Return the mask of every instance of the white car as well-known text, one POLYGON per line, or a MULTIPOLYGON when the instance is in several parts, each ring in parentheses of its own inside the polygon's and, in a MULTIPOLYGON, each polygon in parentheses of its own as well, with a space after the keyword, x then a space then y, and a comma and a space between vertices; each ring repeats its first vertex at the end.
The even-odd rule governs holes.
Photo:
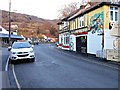
POLYGON ((11 48, 10 46, 8 49, 10 52, 10 53, 9 59, 12 61, 21 60, 26 59, 30 59, 33 63, 35 60, 35 55, 33 49, 33 47, 30 43, 26 42, 14 42, 11 48))

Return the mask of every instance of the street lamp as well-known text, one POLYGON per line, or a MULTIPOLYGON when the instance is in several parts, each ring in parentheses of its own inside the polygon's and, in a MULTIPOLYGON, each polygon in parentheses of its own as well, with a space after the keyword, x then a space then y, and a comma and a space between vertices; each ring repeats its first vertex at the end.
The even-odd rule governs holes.
POLYGON ((9 45, 11 45, 11 0, 9 0, 9 45))

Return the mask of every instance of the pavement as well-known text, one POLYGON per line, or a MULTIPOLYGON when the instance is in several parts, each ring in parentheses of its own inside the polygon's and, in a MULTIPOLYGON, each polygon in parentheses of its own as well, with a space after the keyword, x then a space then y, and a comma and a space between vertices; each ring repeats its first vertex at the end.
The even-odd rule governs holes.
POLYGON ((81 54, 74 51, 64 50, 57 47, 55 48, 57 49, 64 52, 71 54, 75 56, 83 57, 89 60, 93 60, 96 61, 110 64, 120 66, 120 62, 111 61, 109 60, 110 61, 94 56, 96 55, 89 54, 85 55, 87 54, 81 54))
POLYGON ((8 75, 8 71, 5 71, 5 68, 8 57, 8 53, 7 48, 0 48, 0 58, 1 56, 0 61, 0 89, 5 88, 10 88, 10 85, 8 75))
POLYGON ((2 88, 10 88, 9 77, 8 76, 8 72, 4 72, 3 70, 2 75, 2 88))

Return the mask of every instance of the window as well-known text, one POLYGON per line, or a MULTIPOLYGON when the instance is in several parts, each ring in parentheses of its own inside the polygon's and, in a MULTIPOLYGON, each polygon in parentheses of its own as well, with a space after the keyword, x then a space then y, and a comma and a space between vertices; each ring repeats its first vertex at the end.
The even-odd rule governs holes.
POLYGON ((66 21, 64 23, 64 28, 66 25, 67 27, 69 23, 66 21))
POLYGON ((69 44, 69 37, 67 35, 66 40, 66 44, 69 44))
POLYGON ((66 44, 66 37, 64 35, 64 44, 66 44))
POLYGON ((64 37, 64 44, 69 44, 69 37, 70 36, 66 35, 64 37))
POLYGON ((112 22, 113 20, 113 11, 110 11, 110 18, 112 22))
POLYGON ((84 27, 84 17, 80 17, 80 27, 84 27))
POLYGON ((84 21, 82 21, 82 26, 84 26, 84 21))
POLYGON ((115 21, 118 21, 118 12, 115 12, 115 21))
POLYGON ((118 21, 118 7, 115 7, 111 6, 110 9, 110 20, 113 21, 118 21))
POLYGON ((81 24, 81 20, 80 23, 80 28, 82 25, 81 24))
POLYGON ((110 7, 110 10, 113 10, 113 7, 110 7))

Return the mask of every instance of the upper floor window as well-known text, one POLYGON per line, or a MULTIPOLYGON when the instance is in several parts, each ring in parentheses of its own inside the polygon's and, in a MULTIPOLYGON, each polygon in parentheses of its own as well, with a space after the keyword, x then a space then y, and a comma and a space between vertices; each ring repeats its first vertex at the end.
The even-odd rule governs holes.
POLYGON ((80 27, 84 27, 84 17, 80 17, 80 27))
POLYGON ((118 7, 111 6, 110 9, 110 20, 113 21, 118 21, 118 7))
POLYGON ((64 26, 68 26, 69 24, 66 20, 64 23, 64 26))

